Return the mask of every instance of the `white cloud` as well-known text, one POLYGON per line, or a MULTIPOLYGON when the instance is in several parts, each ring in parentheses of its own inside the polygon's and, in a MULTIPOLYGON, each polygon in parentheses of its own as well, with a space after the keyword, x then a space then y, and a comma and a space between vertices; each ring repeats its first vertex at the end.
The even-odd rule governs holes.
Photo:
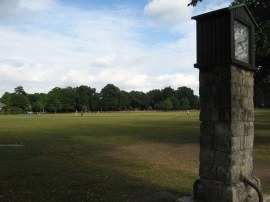
MULTIPOLYGON (((22 0, 7 0, 14 3, 13 8, 23 8, 32 15, 33 11, 37 11, 33 18, 28 18, 31 23, 11 24, 2 26, 0 21, 0 73, 1 77, 0 84, 0 96, 6 91, 12 92, 16 86, 21 85, 28 93, 41 92, 46 92, 57 86, 62 87, 71 86, 88 85, 99 90, 110 82, 124 90, 136 90, 147 91, 156 88, 187 86, 194 88, 198 87, 197 71, 192 67, 195 62, 195 26, 184 21, 175 25, 168 30, 163 30, 165 35, 171 35, 180 34, 175 39, 167 41, 165 36, 163 42, 156 45, 150 45, 143 38, 151 38, 145 29, 147 25, 142 17, 138 17, 132 13, 126 12, 103 10, 88 10, 60 5, 53 1, 32 1, 22 0)), ((183 16, 179 19, 185 19, 189 14, 178 10, 183 16)), ((185 9, 187 3, 177 3, 176 7, 180 5, 185 9)), ((19 14, 22 10, 17 10, 19 14)))
POLYGON ((51 7, 55 5, 54 0, 37 0, 39 1, 35 0, 19 0, 19 3, 22 8, 29 8, 27 9, 35 11, 38 10, 49 9, 51 7))
POLYGON ((145 14, 146 14, 153 17, 159 21, 164 22, 177 22, 177 23, 191 18, 192 7, 188 7, 189 0, 152 0, 145 6, 144 10, 145 14))
POLYGON ((25 18, 30 16, 34 12, 42 10, 51 8, 54 4, 55 6, 54 0, 6 0, 1 0, 0 3, 0 20, 21 20, 25 18))
POLYGON ((120 88, 128 91, 135 90, 142 91, 146 92, 153 89, 161 89, 167 86, 170 86, 176 89, 181 86, 187 86, 195 88, 195 93, 198 93, 196 89, 198 86, 198 80, 197 75, 189 74, 180 74, 182 73, 160 75, 154 76, 149 76, 145 74, 141 73, 134 69, 128 70, 130 69, 114 68, 110 69, 105 69, 95 75, 92 74, 88 71, 84 71, 72 70, 59 79, 63 82, 71 84, 70 85, 74 84, 85 85, 85 84, 98 89, 99 90, 109 83, 112 83, 120 88))
POLYGON ((25 12, 24 9, 20 8, 19 1, 17 0, 1 0, 0 3, 0 20, 7 19, 18 18, 23 16, 25 12))
POLYGON ((98 57, 93 61, 91 65, 93 66, 102 67, 113 67, 116 57, 116 55, 105 55, 107 56, 102 56, 98 57))

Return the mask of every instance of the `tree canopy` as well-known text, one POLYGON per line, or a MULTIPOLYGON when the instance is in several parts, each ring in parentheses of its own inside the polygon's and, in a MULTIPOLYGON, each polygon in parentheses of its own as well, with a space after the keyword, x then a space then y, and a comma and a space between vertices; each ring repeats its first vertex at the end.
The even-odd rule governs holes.
POLYGON ((7 108, 20 109, 16 111, 23 112, 29 111, 38 112, 49 112, 54 113, 63 112, 86 111, 86 110, 95 111, 145 110, 161 110, 165 111, 172 110, 176 110, 199 109, 199 100, 198 96, 194 95, 193 90, 187 87, 180 87, 175 90, 170 87, 166 87, 163 89, 155 89, 146 93, 139 91, 135 91, 127 92, 120 89, 112 84, 108 84, 103 88, 101 89, 100 93, 96 92, 96 89, 83 85, 75 88, 69 87, 63 88, 55 87, 47 93, 41 93, 27 94, 21 86, 15 88, 13 93, 6 92, 0 99, 6 106, 7 108))

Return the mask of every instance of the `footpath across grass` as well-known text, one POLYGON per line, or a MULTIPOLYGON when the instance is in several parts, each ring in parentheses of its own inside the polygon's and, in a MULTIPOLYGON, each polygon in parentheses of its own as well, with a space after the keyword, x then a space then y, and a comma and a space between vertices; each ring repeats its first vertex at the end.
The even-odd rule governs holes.
MULTIPOLYGON (((45 115, 32 115, 0 116, 0 144, 14 144, 25 145, 20 147, 0 147, 0 156, 1 162, 0 171, 1 175, 0 182, 0 201, 88 201, 95 202, 100 201, 111 202, 132 201, 153 193, 161 191, 168 191, 180 195, 190 195, 192 191, 192 185, 197 176, 198 158, 197 153, 199 145, 199 112, 191 112, 189 116, 184 112, 169 112, 165 113, 151 112, 127 112, 125 113, 93 113, 83 116, 73 114, 45 115), (187 150, 190 156, 192 160, 185 159, 187 150), (184 156, 179 164, 179 156, 184 156)), ((257 159, 265 165, 270 165, 269 149, 270 145, 270 111, 257 111, 255 118, 256 122, 255 129, 255 148, 254 152, 257 159)), ((270 193, 270 186, 264 183, 264 192, 270 193)))

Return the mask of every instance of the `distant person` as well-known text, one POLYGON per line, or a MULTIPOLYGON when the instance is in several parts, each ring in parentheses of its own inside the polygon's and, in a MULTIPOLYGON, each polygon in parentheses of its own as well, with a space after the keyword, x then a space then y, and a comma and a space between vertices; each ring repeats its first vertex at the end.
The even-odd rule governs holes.
POLYGON ((189 109, 187 112, 187 115, 189 115, 190 111, 189 113, 189 109))
POLYGON ((76 117, 78 115, 78 111, 76 109, 75 113, 76 117))

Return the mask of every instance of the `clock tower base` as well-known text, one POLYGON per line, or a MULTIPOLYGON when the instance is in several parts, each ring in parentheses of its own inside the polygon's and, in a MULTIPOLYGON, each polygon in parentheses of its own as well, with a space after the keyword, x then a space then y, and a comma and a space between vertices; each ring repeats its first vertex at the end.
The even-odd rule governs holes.
POLYGON ((247 183, 244 179, 252 182, 260 191, 260 183, 258 179, 253 176, 253 152, 254 130, 254 110, 253 101, 254 75, 253 71, 243 69, 234 65, 222 65, 218 66, 210 66, 207 68, 200 69, 200 102, 201 106, 200 119, 201 123, 200 130, 200 167, 199 171, 200 179, 194 182, 194 196, 197 201, 208 202, 257 202, 259 199, 257 191, 247 183))

